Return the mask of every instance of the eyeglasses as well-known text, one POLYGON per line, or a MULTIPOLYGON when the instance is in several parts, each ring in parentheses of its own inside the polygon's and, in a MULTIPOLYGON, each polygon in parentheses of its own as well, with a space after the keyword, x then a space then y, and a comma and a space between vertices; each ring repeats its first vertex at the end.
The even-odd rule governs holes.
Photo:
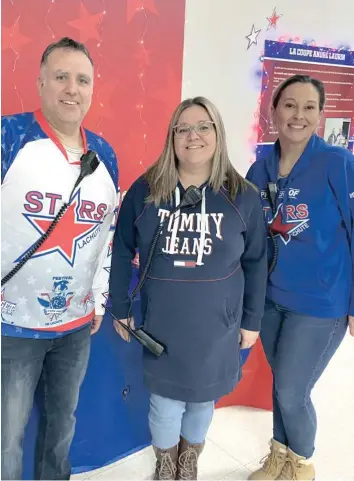
POLYGON ((189 136, 193 129, 195 131, 197 135, 201 136, 205 136, 209 134, 213 129, 214 122, 210 121, 202 121, 193 126, 191 126, 187 124, 175 125, 173 128, 174 134, 175 132, 176 137, 183 138, 185 138, 189 136))

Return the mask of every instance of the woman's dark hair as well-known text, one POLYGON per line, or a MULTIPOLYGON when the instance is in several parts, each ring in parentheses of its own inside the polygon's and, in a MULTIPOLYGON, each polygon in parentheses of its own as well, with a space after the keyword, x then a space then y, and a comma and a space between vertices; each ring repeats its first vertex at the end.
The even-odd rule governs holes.
POLYGON ((323 82, 319 80, 309 76, 305 75, 295 75, 290 77, 280 84, 275 91, 273 97, 272 104, 274 109, 276 108, 283 92, 287 87, 295 83, 312 84, 317 91, 319 95, 319 108, 322 112, 324 107, 325 101, 325 90, 323 82))

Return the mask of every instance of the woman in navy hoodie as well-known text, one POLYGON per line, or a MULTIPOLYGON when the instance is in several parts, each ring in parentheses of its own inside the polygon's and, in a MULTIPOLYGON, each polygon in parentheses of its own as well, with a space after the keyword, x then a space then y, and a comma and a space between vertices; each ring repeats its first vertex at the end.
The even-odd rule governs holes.
POLYGON ((274 93, 272 105, 273 121, 278 131, 278 139, 269 155, 254 163, 246 176, 260 189, 266 223, 269 229, 269 248, 271 271, 268 284, 265 312, 262 322, 261 338, 267 358, 273 372, 273 438, 271 442, 271 451, 262 468, 249 477, 254 480, 277 479, 312 480, 316 476, 312 459, 316 430, 316 414, 311 399, 311 391, 343 339, 349 323, 351 335, 354 335, 354 287, 353 279, 354 239, 354 156, 346 149, 329 145, 315 133, 323 113, 325 98, 324 86, 320 81, 304 75, 296 75, 283 82, 274 93))
MULTIPOLYGON (((128 292, 131 276, 131 262, 138 248, 141 270, 145 267, 156 229, 160 225, 162 230, 147 279, 141 291, 142 316, 145 330, 167 348, 159 358, 144 349, 144 380, 151 394, 149 421, 153 444, 157 459, 155 479, 196 479, 198 456, 202 450, 213 413, 215 400, 232 391, 240 379, 240 348, 248 348, 254 344, 260 330, 260 321, 263 314, 267 273, 266 233, 258 191, 236 172, 228 157, 224 127, 219 112, 206 98, 199 97, 183 101, 173 113, 163 151, 155 164, 130 187, 122 202, 114 239, 110 291, 113 313, 126 324, 129 316, 130 302, 128 292), (183 208, 185 191, 193 185, 199 188, 201 202, 183 208)), ((116 323, 117 332, 127 340, 126 332, 116 323)))

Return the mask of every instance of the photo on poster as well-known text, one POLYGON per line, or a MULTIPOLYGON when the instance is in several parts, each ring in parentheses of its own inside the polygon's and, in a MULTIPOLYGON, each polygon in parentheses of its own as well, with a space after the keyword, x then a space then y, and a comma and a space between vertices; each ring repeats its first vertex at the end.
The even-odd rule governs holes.
POLYGON ((304 74, 320 80, 324 83, 326 94, 326 101, 321 121, 317 130, 317 134, 330 144, 354 150, 354 51, 344 50, 285 42, 279 42, 266 40, 265 45, 263 62, 262 83, 259 117, 259 130, 256 154, 257 158, 263 157, 269 150, 277 138, 277 132, 272 123, 271 114, 271 101, 273 93, 280 83, 295 74, 304 74))
POLYGON ((349 147, 349 143, 351 124, 351 118, 325 118, 324 134, 324 138, 329 145, 335 145, 347 148, 349 147))

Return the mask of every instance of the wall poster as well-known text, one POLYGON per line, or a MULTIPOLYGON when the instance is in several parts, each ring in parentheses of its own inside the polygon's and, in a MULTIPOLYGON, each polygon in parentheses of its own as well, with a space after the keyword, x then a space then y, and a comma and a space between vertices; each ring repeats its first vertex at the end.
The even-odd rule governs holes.
POLYGON ((332 145, 339 145, 354 152, 354 51, 283 42, 271 41, 267 40, 265 44, 263 65, 262 90, 260 102, 259 125, 257 148, 257 158, 266 153, 277 138, 277 133, 272 123, 270 111, 271 105, 271 99, 274 89, 284 80, 288 77, 297 74, 307 74, 324 82, 326 93, 326 103, 323 117, 317 133, 332 145))

